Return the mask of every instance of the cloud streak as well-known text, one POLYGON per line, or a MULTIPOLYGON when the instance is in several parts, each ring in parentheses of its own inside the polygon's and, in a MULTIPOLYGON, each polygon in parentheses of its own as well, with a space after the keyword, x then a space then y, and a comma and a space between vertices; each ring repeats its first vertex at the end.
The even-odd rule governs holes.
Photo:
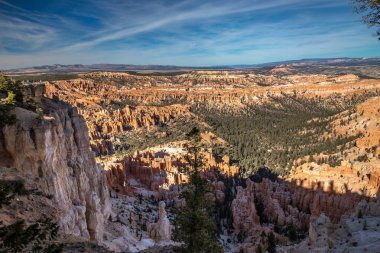
POLYGON ((333 1, 323 0, 310 1, 298 0, 275 0, 271 1, 253 0, 223 1, 219 0, 203 1, 199 0, 183 1, 171 1, 167 0, 149 1, 115 0, 111 1, 93 0, 76 1, 72 0, 55 2, 39 0, 11 1, 0 0, 0 68, 57 63, 96 63, 100 62, 117 63, 190 65, 211 65, 253 63, 284 59, 321 56, 376 56, 377 43, 365 26, 358 22, 359 18, 352 13, 352 7, 344 0, 333 1), (361 37, 360 42, 355 37, 361 37))

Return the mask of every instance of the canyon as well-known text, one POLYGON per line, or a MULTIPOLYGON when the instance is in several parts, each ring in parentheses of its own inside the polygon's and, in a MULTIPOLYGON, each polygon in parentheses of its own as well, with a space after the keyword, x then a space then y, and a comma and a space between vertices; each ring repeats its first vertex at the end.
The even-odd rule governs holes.
MULTIPOLYGON (((43 82, 43 92, 26 92, 25 96, 30 97, 43 111, 42 116, 33 111, 17 107, 11 112, 18 118, 17 124, 4 126, 0 134, 1 176, 2 180, 23 180, 28 189, 38 189, 42 194, 19 198, 11 207, 13 212, 3 206, 0 213, 3 221, 10 223, 19 217, 34 221, 42 214, 58 220, 63 240, 69 245, 74 239, 82 244, 91 241, 114 252, 136 252, 173 245, 170 235, 175 218, 173 208, 181 208, 184 204, 180 196, 182 185, 188 183, 186 152, 186 133, 194 126, 201 128, 204 160, 203 176, 212 183, 212 201, 216 203, 219 238, 225 252, 254 252, 267 249, 270 233, 274 234, 278 252, 376 252, 380 247, 380 220, 378 192, 380 185, 380 80, 368 79, 349 73, 332 75, 320 74, 295 74, 291 67, 277 66, 267 74, 252 70, 204 70, 175 75, 148 75, 118 72, 95 72, 83 73, 76 79, 43 82), (286 114, 283 101, 297 109, 317 110, 334 108, 334 112, 326 116, 310 117, 309 122, 325 126, 322 130, 301 128, 298 133, 318 132, 318 142, 344 139, 333 148, 288 161, 291 168, 281 175, 270 176, 270 167, 255 168, 254 173, 248 175, 241 172, 239 163, 229 151, 237 148, 217 134, 207 119, 207 114, 216 113, 244 118, 249 111, 255 115, 255 108, 276 108, 286 114), (320 107, 309 106, 308 101, 312 101, 320 107)), ((299 149, 307 149, 308 143, 300 143, 299 149)))
POLYGON ((207 107, 221 109, 225 108, 234 111, 239 110, 250 104, 261 103, 273 96, 296 93, 304 98, 317 97, 325 98, 337 94, 347 97, 364 93, 375 92, 379 89, 378 81, 373 79, 361 79, 354 75, 341 75, 337 76, 315 75, 266 76, 229 71, 213 72, 205 72, 201 71, 172 77, 151 76, 147 77, 124 74, 117 74, 105 72, 86 74, 78 79, 52 82, 47 85, 47 93, 60 99, 80 107, 81 105, 93 109, 99 108, 115 103, 133 101, 138 104, 147 105, 181 102, 192 105, 198 105, 203 104, 207 107), (118 81, 124 84, 119 86, 118 81))

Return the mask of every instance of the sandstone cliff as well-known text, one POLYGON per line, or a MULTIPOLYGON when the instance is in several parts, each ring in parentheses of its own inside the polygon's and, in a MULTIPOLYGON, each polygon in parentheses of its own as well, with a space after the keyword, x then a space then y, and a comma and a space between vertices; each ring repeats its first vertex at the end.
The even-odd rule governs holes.
POLYGON ((96 164, 94 155, 90 148, 87 128, 83 118, 78 114, 76 109, 64 103, 56 102, 43 98, 41 104, 46 114, 42 117, 33 112, 20 108, 14 110, 18 120, 17 124, 5 126, 0 132, 0 167, 4 177, 13 174, 25 181, 27 187, 37 189, 45 195, 53 198, 44 209, 49 208, 57 212, 49 213, 49 217, 57 219, 61 228, 64 233, 87 239, 95 240, 101 242, 103 238, 103 228, 110 212, 109 195, 105 179, 101 168, 96 164))

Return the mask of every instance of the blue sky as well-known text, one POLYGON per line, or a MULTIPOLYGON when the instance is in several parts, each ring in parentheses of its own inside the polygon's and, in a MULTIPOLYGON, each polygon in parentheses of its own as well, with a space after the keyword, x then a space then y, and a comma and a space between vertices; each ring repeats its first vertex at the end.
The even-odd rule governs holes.
POLYGON ((350 0, 191 0, 184 1, 178 0, 59 0, 0 0, 0 69, 51 64, 83 64, 106 63, 145 64, 194 66, 203 66, 237 64, 251 64, 285 60, 309 58, 346 57, 369 57, 380 56, 380 44, 374 36, 375 31, 367 28, 360 20, 360 16, 353 12, 353 6, 350 0))

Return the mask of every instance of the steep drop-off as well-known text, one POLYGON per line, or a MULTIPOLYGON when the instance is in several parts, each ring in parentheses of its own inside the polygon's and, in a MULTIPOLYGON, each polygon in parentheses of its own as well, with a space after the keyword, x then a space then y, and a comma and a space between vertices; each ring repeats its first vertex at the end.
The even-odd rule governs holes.
POLYGON ((103 230, 110 213, 109 194, 104 175, 101 168, 95 161, 95 157, 90 148, 87 128, 83 117, 77 113, 76 109, 67 104, 43 98, 40 105, 44 110, 43 116, 21 108, 16 108, 13 112, 17 117, 17 123, 13 125, 6 125, 0 132, 0 169, 2 178, 24 180, 27 189, 36 189, 45 197, 36 202, 32 197, 19 198, 22 204, 15 206, 13 212, 2 209, 2 217, 9 222, 22 218, 33 219, 44 213, 50 218, 57 220, 62 232, 79 238, 95 240, 100 243, 103 239, 103 230), (25 214, 24 208, 28 209, 30 214, 25 214))

